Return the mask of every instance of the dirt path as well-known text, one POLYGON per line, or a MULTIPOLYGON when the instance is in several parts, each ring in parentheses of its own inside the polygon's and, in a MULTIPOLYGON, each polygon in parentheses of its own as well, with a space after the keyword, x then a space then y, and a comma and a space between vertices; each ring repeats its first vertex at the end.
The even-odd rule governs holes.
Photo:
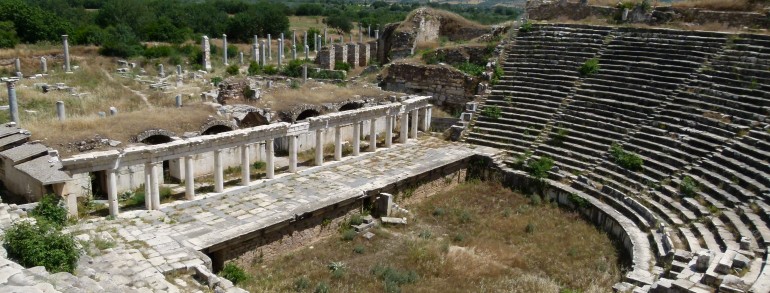
MULTIPOLYGON (((132 89, 129 87, 125 85, 121 84, 122 87, 130 91, 142 99, 142 100, 151 110, 154 106, 148 101, 147 97, 148 96, 143 93, 139 91, 132 89)), ((105 69, 101 68, 101 70, 106 77, 111 81, 116 81, 109 72, 108 73, 105 69)))

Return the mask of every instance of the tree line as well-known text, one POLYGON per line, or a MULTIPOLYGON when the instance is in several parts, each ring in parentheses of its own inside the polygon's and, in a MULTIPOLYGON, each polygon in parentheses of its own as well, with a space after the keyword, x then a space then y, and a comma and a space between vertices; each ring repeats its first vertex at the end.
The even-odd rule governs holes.
MULTIPOLYGON (((356 1, 330 0, 314 1, 310 0, 288 1, 205 0, 201 1, 179 0, 2 0, 0 4, 0 47, 13 47, 18 43, 35 43, 43 41, 59 42, 63 34, 69 35, 69 42, 74 45, 101 45, 101 52, 106 55, 126 57, 141 54, 144 47, 140 42, 162 42, 181 44, 188 40, 198 40, 202 34, 217 37, 227 33, 229 39, 235 42, 250 42, 254 35, 264 36, 268 34, 277 35, 283 32, 288 33, 290 15, 323 17, 325 24, 341 33, 348 33, 353 29, 353 22, 358 22, 364 27, 381 28, 386 24, 403 20, 410 11, 419 7, 420 3, 389 3, 382 1, 367 3, 356 1)), ((437 4, 428 5, 455 12, 484 24, 513 19, 521 12, 511 7, 437 4)))

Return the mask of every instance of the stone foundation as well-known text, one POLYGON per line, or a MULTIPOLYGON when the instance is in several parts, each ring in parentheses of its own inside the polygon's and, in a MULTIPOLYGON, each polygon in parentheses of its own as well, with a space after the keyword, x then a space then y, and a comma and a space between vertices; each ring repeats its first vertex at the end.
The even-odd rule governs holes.
POLYGON ((348 61, 348 50, 347 45, 334 45, 334 51, 335 55, 334 61, 337 62, 347 63, 348 61))
POLYGON ((379 84, 384 90, 408 93, 419 93, 432 96, 435 105, 454 110, 462 111, 466 102, 473 101, 479 81, 478 78, 467 75, 457 69, 450 66, 430 65, 418 65, 398 63, 396 64, 391 64, 382 75, 382 79, 379 84))

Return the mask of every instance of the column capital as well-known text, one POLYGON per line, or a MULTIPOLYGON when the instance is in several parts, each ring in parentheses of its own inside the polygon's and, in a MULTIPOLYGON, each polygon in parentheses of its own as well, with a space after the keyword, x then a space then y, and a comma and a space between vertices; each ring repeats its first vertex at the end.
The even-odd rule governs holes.
POLYGON ((17 80, 15 79, 6 79, 5 81, 8 88, 9 89, 15 89, 17 80))
POLYGON ((68 39, 68 35, 64 34, 66 35, 61 35, 62 39, 63 40, 67 40, 68 39))

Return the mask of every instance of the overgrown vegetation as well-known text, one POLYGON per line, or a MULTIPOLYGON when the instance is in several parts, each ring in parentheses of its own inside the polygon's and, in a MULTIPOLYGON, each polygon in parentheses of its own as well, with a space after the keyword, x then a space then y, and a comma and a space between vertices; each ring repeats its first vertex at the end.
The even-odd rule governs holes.
POLYGON ((9 258, 28 268, 38 266, 44 266, 50 273, 63 272, 74 272, 80 253, 72 236, 61 231, 62 227, 67 223, 67 211, 61 204, 59 197, 54 195, 46 195, 30 214, 36 219, 36 225, 26 221, 17 222, 5 232, 3 245, 7 252, 9 258))
POLYGON ((376 235, 370 240, 359 237, 349 241, 336 237, 328 237, 313 244, 261 262, 252 262, 251 256, 244 256, 238 263, 253 263, 245 270, 253 278, 238 285, 252 292, 313 292, 318 289, 322 292, 431 292, 440 287, 453 292, 478 292, 481 283, 488 292, 557 292, 562 288, 572 288, 584 292, 597 288, 609 288, 620 279, 621 274, 617 264, 618 253, 607 235, 583 220, 579 213, 561 209, 550 204, 534 204, 530 197, 515 193, 496 183, 476 181, 462 184, 453 190, 436 194, 417 203, 403 205, 410 212, 407 226, 374 227, 369 231, 376 235))
POLYGON ((524 33, 531 32, 533 29, 533 25, 531 22, 527 21, 526 22, 522 24, 519 28, 519 31, 524 33))
POLYGON ((245 271, 233 262, 229 262, 224 265, 222 270, 220 271, 219 275, 237 285, 238 284, 243 282, 247 280, 248 276, 245 271))
POLYGON ((483 111, 482 109, 481 115, 494 119, 499 119, 502 115, 502 109, 498 106, 491 105, 493 106, 485 105, 483 111))
POLYGON ((625 151, 619 143, 616 142, 611 145, 610 154, 615 162, 622 167, 634 171, 640 171, 643 165, 643 161, 641 157, 637 154, 633 152, 625 151))
POLYGON ((548 176, 548 172, 553 168, 554 164, 553 159, 547 156, 543 156, 538 159, 529 161, 527 167, 529 173, 532 177, 540 179, 544 178, 548 176))
POLYGON ((680 193, 684 196, 689 197, 694 197, 697 193, 699 189, 699 185, 698 184, 693 178, 689 176, 685 176, 680 183, 679 188, 680 193))
POLYGON ((594 58, 587 60, 579 69, 580 74, 583 76, 590 76, 595 74, 598 73, 600 68, 599 61, 597 58, 594 58))

